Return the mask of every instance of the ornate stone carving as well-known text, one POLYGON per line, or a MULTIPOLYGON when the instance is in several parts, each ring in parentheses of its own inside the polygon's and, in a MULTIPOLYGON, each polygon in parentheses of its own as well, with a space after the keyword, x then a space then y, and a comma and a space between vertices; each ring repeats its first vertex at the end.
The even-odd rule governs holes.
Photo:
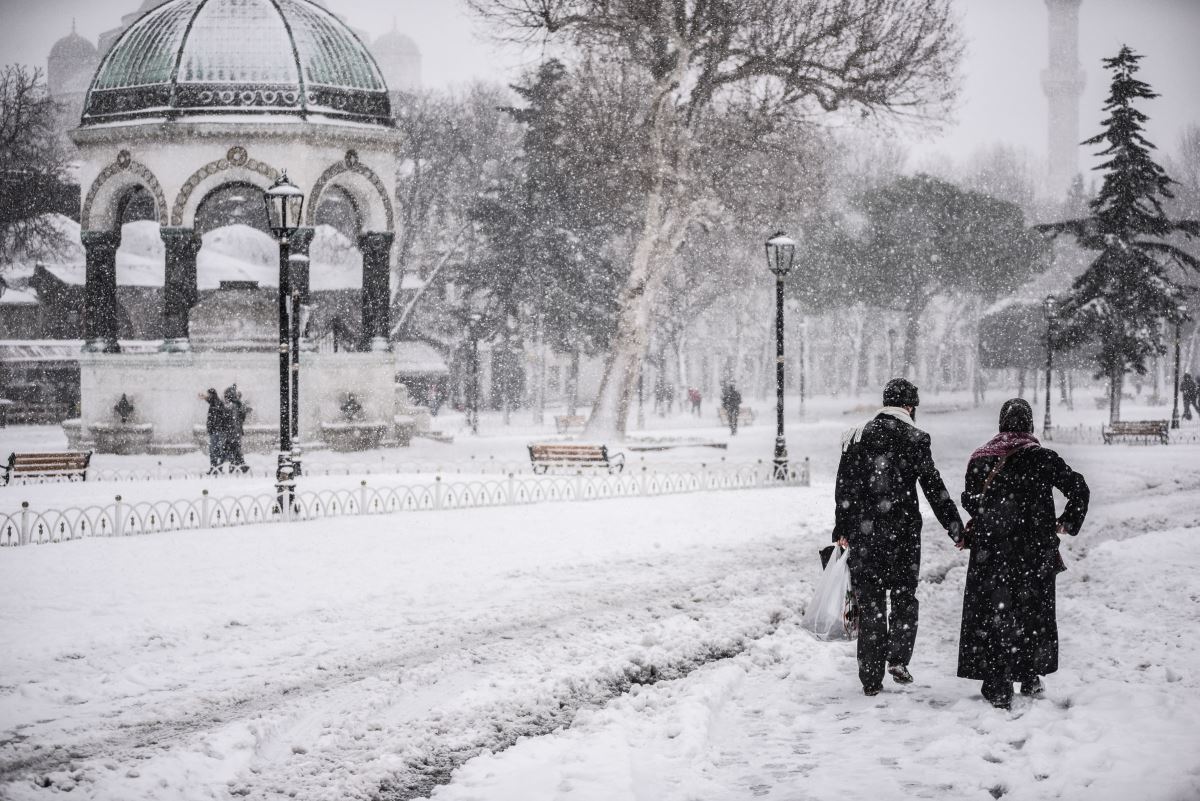
POLYGON ((144 188, 151 193, 154 199, 159 224, 163 226, 167 225, 167 208, 163 191, 156 177, 146 166, 132 159, 131 153, 127 150, 120 150, 114 162, 104 167, 91 186, 84 200, 81 216, 81 224, 84 229, 91 229, 92 225, 91 215, 96 199, 104 185, 116 175, 127 172, 137 177, 144 188))
POLYGON ((244 168, 261 175, 270 181, 276 180, 280 174, 278 170, 260 161, 250 158, 244 148, 237 146, 228 151, 225 157, 211 162, 200 168, 187 179, 176 198, 170 214, 171 226, 182 226, 184 212, 191 197, 198 185, 207 178, 220 172, 235 168, 244 168))
POLYGON ((386 231, 394 232, 395 227, 393 206, 388 192, 383 182, 372 170, 361 163, 357 151, 350 149, 346 154, 342 161, 332 165, 319 177, 308 200, 305 215, 307 226, 315 226, 315 214, 321 195, 327 186, 340 175, 349 172, 357 174, 367 179, 379 195, 384 213, 386 231))

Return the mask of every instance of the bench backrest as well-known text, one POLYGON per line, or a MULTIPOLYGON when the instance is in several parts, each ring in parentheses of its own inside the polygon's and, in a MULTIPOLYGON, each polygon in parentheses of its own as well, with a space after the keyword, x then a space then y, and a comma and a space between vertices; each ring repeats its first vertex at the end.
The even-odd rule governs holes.
POLYGON ((12 453, 9 458, 8 467, 11 473, 80 472, 87 470, 90 460, 91 452, 57 452, 55 453, 12 453))
POLYGON ((591 461, 608 462, 607 447, 602 445, 553 444, 529 445, 531 458, 535 461, 587 462, 591 461))
POLYGON ((1168 430, 1168 421, 1163 420, 1161 421, 1120 421, 1110 424, 1109 429, 1110 433, 1123 434, 1156 434, 1168 430))

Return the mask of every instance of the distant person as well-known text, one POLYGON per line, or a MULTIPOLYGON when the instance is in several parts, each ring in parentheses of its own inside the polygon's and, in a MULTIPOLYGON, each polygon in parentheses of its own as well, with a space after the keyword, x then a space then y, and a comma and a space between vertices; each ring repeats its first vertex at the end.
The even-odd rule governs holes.
POLYGON ((1194 378, 1190 373, 1184 373, 1181 382, 1180 387, 1183 403, 1183 419, 1192 420, 1191 410, 1194 406, 1199 414, 1200 412, 1200 391, 1194 378))
POLYGON ((742 398, 741 393, 737 390, 732 381, 730 381, 723 386, 721 397, 721 405, 726 413, 731 435, 737 435, 738 420, 742 398))
POLYGON ((1038 697, 1045 693, 1041 677, 1058 669, 1058 638, 1056 616, 1056 575, 1065 568, 1059 551, 1059 535, 1077 535, 1087 513, 1090 492, 1084 477, 1071 469, 1055 451, 1042 447, 1033 433, 1033 410, 1025 400, 1018 398, 1007 401, 1000 411, 999 433, 972 454, 967 470, 961 505, 971 516, 965 544, 971 551, 964 593, 957 676, 982 681, 982 696, 997 708, 1010 709, 1014 682, 1020 682, 1021 695, 1038 697), (1068 500, 1062 513, 1056 516, 1053 489, 1058 489, 1068 500))
POLYGON ((206 420, 206 430, 209 445, 210 475, 218 473, 222 464, 227 460, 226 446, 228 432, 230 428, 230 413, 228 408, 214 388, 209 388, 206 392, 199 395, 201 399, 206 401, 208 405, 206 420))
POLYGON ((692 387, 687 390, 687 396, 691 412, 697 417, 701 416, 702 395, 698 388, 692 387))
POLYGON ((900 685, 914 682, 908 667, 913 654, 918 622, 917 588, 920 566, 922 517, 915 488, 918 482, 939 523, 956 543, 962 541, 962 520, 932 459, 930 435, 917 428, 914 422, 919 400, 918 388, 902 377, 889 381, 883 392, 883 407, 872 420, 845 433, 835 487, 835 520, 833 539, 849 551, 847 556, 853 591, 860 610, 860 633, 857 646, 858 672, 865 696, 879 694, 886 671, 900 685))
POLYGON ((225 442, 226 455, 231 470, 237 470, 244 473, 250 470, 244 459, 243 451, 244 423, 252 409, 243 403, 241 394, 236 384, 227 388, 223 395, 228 411, 228 429, 225 442))

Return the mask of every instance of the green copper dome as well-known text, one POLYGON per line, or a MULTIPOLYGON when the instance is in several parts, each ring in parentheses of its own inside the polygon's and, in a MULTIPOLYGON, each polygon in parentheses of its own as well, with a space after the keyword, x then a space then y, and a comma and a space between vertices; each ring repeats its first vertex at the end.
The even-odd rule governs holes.
POLYGON ((330 118, 391 125, 391 114, 386 84, 371 54, 347 26, 311 0, 171 0, 142 16, 118 39, 100 65, 86 99, 82 121, 84 126, 113 121, 186 116, 264 114, 330 118))

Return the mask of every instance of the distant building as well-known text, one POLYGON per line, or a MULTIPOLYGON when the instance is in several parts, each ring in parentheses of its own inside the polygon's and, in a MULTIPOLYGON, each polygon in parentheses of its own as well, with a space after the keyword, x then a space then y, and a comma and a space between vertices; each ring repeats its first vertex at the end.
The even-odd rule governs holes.
POLYGON ((64 132, 77 125, 82 113, 85 98, 93 76, 100 63, 100 52, 92 42, 77 34, 73 22, 71 33, 54 44, 47 59, 47 87, 52 97, 61 104, 59 127, 64 132))

